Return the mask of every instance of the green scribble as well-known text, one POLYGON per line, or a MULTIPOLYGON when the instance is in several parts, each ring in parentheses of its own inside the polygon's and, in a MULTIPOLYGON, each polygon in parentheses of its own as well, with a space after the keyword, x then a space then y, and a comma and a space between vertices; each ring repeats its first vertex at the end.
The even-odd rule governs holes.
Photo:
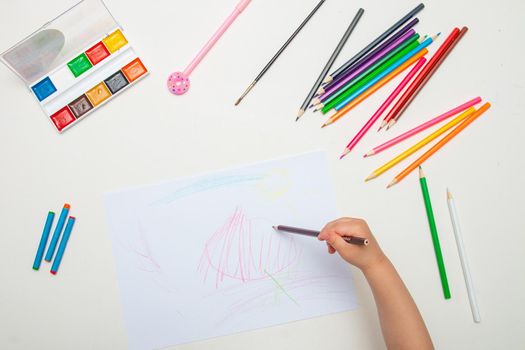
POLYGON ((298 306, 300 306, 298 302, 290 295, 287 292, 281 284, 269 273, 268 273, 265 268, 264 271, 272 280, 283 293, 298 306))

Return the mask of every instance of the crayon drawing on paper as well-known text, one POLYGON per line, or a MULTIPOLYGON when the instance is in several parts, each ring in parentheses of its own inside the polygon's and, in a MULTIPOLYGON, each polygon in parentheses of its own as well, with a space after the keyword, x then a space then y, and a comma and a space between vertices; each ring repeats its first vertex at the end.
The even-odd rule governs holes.
POLYGON ((272 225, 285 224, 317 229, 336 217, 335 198, 324 152, 316 152, 223 171, 107 194, 106 203, 130 349, 154 349, 348 310, 357 306, 349 266, 326 252, 325 246, 314 238, 273 231, 272 225))

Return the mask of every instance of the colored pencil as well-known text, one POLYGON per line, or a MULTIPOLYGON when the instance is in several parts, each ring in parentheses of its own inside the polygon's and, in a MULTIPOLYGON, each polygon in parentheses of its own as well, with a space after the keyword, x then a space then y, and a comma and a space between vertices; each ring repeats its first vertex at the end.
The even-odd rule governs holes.
POLYGON ((65 203, 62 210, 56 227, 55 228, 52 238, 44 259, 45 261, 50 262, 53 258, 58 241, 62 232, 62 230, 70 208, 70 204, 65 203))
POLYGON ((327 0, 321 0, 309 14, 281 47, 270 60, 254 80, 247 88, 241 96, 236 100, 235 105, 238 105, 242 100, 251 90, 263 76, 273 64, 281 54, 297 35, 323 4, 327 0))
POLYGON ((335 92, 330 96, 325 98, 316 108, 322 110, 323 114, 325 114, 349 96, 375 78, 393 65, 399 62, 400 59, 410 57, 406 55, 410 53, 415 53, 414 49, 423 47, 427 45, 419 46, 422 44, 417 40, 418 36, 417 34, 403 43, 387 55, 370 67, 357 78, 349 82, 342 88, 335 92))
MULTIPOLYGON (((274 230, 281 231, 298 234, 305 235, 313 237, 317 237, 319 235, 320 231, 311 230, 288 226, 282 225, 274 226, 273 227, 274 230)), ((369 240, 367 239, 355 236, 341 236, 347 243, 358 245, 363 245, 365 246, 369 244, 369 240)))
POLYGON ((470 100, 463 104, 452 109, 402 134, 374 148, 363 156, 368 157, 379 153, 389 148, 426 129, 450 117, 462 112, 468 108, 482 101, 480 97, 477 97, 471 100, 470 100))
POLYGON ((447 188, 447 202, 456 242, 457 247, 467 291, 472 314, 474 322, 480 323, 481 319, 478 304, 471 275, 469 265, 463 240, 461 228, 459 222, 459 218, 452 193, 447 188))
POLYGON ((345 32, 334 51, 330 57, 321 73, 308 94, 300 108, 297 116, 296 121, 303 115, 311 100, 317 90, 342 49, 351 34, 365 11, 361 7, 359 9, 345 32))
POLYGON ((452 43, 459 34, 460 30, 455 27, 449 35, 440 46, 423 69, 401 97, 399 101, 395 104, 391 111, 386 115, 383 122, 380 127, 381 130, 385 126, 387 126, 390 121, 394 119, 397 114, 401 109, 406 102, 421 83, 427 75, 428 75, 432 68, 446 50, 452 43))
POLYGON ((390 187, 398 183, 412 171, 433 155, 436 152, 464 129, 471 123, 486 111, 491 106, 488 102, 483 105, 475 112, 472 114, 453 130, 410 165, 395 177, 393 181, 387 186, 390 187))
MULTIPOLYGON (((414 44, 418 43, 418 45, 409 51, 407 52, 404 50, 384 64, 389 66, 377 76, 384 76, 389 71, 396 68, 398 66, 403 62, 407 60, 419 51, 430 45, 435 39, 439 34, 439 33, 434 36, 427 38, 420 43, 418 42, 414 43, 414 44), (402 56, 399 55, 406 52, 407 53, 402 56)), ((343 94, 337 99, 332 102, 335 102, 335 106, 333 106, 336 110, 340 110, 356 96, 355 92, 350 93, 348 91, 343 94)), ((329 106, 334 104, 330 103, 323 108, 323 112, 327 112, 329 110, 329 106)), ((378 80, 375 77, 374 80, 378 80)))
POLYGON ((437 57, 435 64, 430 68, 430 72, 425 76, 423 78, 419 84, 415 88, 412 94, 408 98, 406 102, 402 105, 399 111, 389 122, 387 129, 390 129, 397 121, 401 116, 404 111, 409 105, 419 92, 424 86, 445 59, 467 31, 468 31, 468 27, 463 27, 460 31, 458 35, 453 39, 451 43, 444 51, 441 56, 437 57))
POLYGON ((351 73, 344 76, 340 79, 317 98, 320 101, 325 101, 327 98, 337 94, 337 92, 341 91, 348 86, 351 86, 351 83, 359 81, 360 79, 368 74, 412 43, 419 39, 419 35, 413 30, 411 30, 387 47, 375 57, 371 59, 365 64, 351 73))
POLYGON ((331 82, 323 86, 318 90, 318 94, 323 94, 325 90, 331 87, 349 74, 351 74, 372 59, 378 55, 394 42, 409 32, 415 32, 412 27, 420 21, 416 18, 415 18, 388 39, 357 62, 354 65, 338 75, 337 79, 332 80, 331 82))
POLYGON ((387 108, 390 104, 398 95, 402 90, 415 75, 419 69, 423 66, 427 59, 423 57, 418 60, 416 64, 403 79, 400 83, 388 97, 379 108, 372 116, 368 121, 347 145, 344 152, 340 157, 340 160, 349 153, 357 144, 387 108))
POLYGON ((346 62, 335 71, 328 76, 325 82, 329 82, 347 69, 353 65, 362 57, 372 50, 378 45, 382 42, 391 34, 399 28, 418 13, 424 8, 424 4, 422 2, 397 22, 395 23, 383 33, 375 39, 364 48, 360 51, 354 56, 346 62))
POLYGON ((49 211, 46 219, 45 224, 39 244, 33 265, 33 270, 38 270, 41 264, 42 259, 47 243, 49 235, 55 215, 55 213, 51 211, 49 211))
MULTIPOLYGON (((332 124, 357 104, 351 102, 369 89, 370 89, 374 92, 378 89, 373 86, 379 82, 381 86, 397 75, 389 75, 393 72, 401 73, 400 72, 404 69, 408 68, 411 64, 416 62, 421 57, 427 54, 428 52, 425 46, 427 46, 432 42, 433 38, 428 38, 404 55, 378 74, 373 74, 373 79, 368 78, 343 94, 336 100, 338 104, 334 106, 337 112, 328 119, 324 126, 332 124), (386 77, 388 78, 381 83, 381 79, 386 77), (404 67, 401 71, 397 69, 399 67, 404 67), (412 62, 406 66, 405 62, 412 62)), ((332 104, 331 102, 323 108, 323 112, 327 112, 332 104)), ((370 94, 366 94, 367 97, 370 94)))
POLYGON ((66 227, 62 236, 58 250, 50 271, 52 274, 56 274, 60 265, 62 259, 72 230, 74 224, 76 219, 72 216, 70 216, 67 222, 66 227))
POLYGON ((354 99, 349 103, 342 109, 338 111, 329 118, 322 126, 322 128, 333 123, 339 119, 356 106, 390 81, 409 67, 416 62, 421 58, 428 53, 428 50, 425 48, 412 57, 380 80, 376 79, 370 82, 370 88, 365 90, 365 91, 354 99))
POLYGON ((367 181, 377 177, 414 153, 447 131, 460 123, 465 120, 470 116, 475 113, 475 107, 471 107, 458 116, 432 133, 391 160, 375 170, 364 180, 367 181))
POLYGON ((443 291, 444 297, 446 299, 450 299, 451 297, 450 291, 447 278, 446 271, 441 250, 438 234, 436 226, 429 193, 426 178, 420 166, 419 169, 420 184, 423 196, 427 217, 431 234, 433 244, 438 267, 443 291))

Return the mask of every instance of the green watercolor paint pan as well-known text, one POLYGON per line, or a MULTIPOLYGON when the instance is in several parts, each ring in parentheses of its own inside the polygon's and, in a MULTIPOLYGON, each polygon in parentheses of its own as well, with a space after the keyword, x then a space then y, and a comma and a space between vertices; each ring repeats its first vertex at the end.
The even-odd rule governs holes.
POLYGON ((93 66, 84 52, 67 63, 67 65, 75 77, 79 76, 88 70, 93 66))

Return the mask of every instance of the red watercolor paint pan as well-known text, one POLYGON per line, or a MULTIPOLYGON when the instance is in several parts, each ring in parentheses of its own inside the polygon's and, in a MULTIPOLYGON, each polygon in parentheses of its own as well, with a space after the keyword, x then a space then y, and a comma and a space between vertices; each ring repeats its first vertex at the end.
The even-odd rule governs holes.
POLYGON ((65 106, 50 117, 54 124, 60 133, 64 128, 65 128, 71 124, 76 120, 72 113, 67 106, 65 106))
POLYGON ((94 66, 100 62, 109 56, 110 54, 103 42, 99 42, 85 52, 88 58, 94 66))

